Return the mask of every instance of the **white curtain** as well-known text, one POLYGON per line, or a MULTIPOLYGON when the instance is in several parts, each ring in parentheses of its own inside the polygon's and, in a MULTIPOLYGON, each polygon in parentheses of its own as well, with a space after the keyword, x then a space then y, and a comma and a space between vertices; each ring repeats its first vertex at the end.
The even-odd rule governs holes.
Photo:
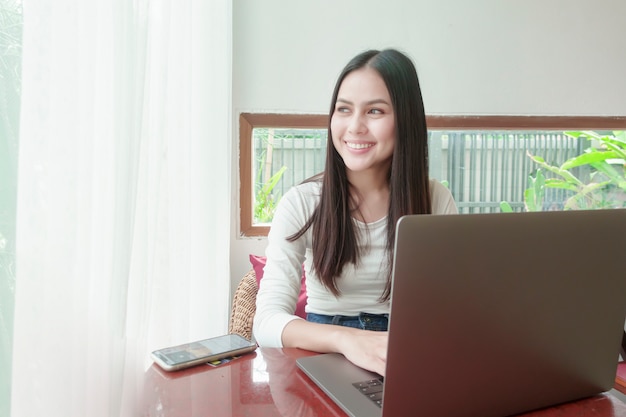
POLYGON ((231 71, 231 0, 24 0, 22 111, 18 175, 16 286, 11 407, 13 417, 52 416, 142 416, 143 373, 151 363, 148 352, 158 348, 225 333, 227 328, 229 296, 229 242, 231 199, 230 181, 231 139, 230 89, 231 71))

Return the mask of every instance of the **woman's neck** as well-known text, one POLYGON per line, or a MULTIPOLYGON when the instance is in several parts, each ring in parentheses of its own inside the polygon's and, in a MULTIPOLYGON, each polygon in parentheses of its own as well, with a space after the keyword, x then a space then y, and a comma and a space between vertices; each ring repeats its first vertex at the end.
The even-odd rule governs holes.
POLYGON ((351 195, 354 206, 352 216, 358 220, 367 223, 371 223, 384 217, 388 214, 389 206, 389 185, 386 174, 385 176, 379 174, 369 175, 365 171, 348 175, 351 187, 351 195))

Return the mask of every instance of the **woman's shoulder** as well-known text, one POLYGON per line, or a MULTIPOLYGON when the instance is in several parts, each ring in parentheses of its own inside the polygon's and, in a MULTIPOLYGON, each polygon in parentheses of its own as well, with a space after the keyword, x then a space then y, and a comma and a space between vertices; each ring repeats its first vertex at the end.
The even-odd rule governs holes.
POLYGON ((456 214, 458 211, 452 195, 449 189, 442 183, 435 179, 431 178, 430 181, 430 187, 432 211, 433 214, 456 214))
POLYGON ((432 178, 429 179, 429 183, 431 194, 431 195, 445 191, 449 189, 443 184, 443 183, 436 179, 432 178))
POLYGON ((290 188, 285 194, 283 198, 294 199, 303 201, 308 202, 312 201, 316 202, 319 200, 321 193, 321 181, 314 178, 315 179, 307 180, 290 188))
POLYGON ((320 196, 322 183, 321 177, 314 177, 305 181, 292 187, 294 189, 301 193, 305 194, 309 194, 317 196, 320 196))
POLYGON ((279 206, 288 206, 290 211, 296 210, 305 214, 310 215, 310 212, 316 207, 319 202, 321 191, 321 182, 314 179, 313 180, 309 180, 293 186, 280 198, 279 206))
POLYGON ((306 223, 310 218, 319 203, 321 186, 317 181, 307 181, 291 187, 280 199, 273 217, 272 224, 268 238, 279 236, 275 241, 283 241, 285 236, 290 236, 298 232, 306 223))

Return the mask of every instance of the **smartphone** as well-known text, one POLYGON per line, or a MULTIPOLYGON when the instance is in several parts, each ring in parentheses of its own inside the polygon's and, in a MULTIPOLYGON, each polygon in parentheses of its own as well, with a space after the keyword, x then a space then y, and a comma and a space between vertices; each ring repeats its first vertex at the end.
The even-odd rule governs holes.
POLYGON ((252 342, 237 334, 229 334, 221 336, 161 349, 152 352, 152 358, 161 368, 167 371, 173 371, 186 368, 200 364, 243 354, 254 351, 257 346, 255 342, 252 342))

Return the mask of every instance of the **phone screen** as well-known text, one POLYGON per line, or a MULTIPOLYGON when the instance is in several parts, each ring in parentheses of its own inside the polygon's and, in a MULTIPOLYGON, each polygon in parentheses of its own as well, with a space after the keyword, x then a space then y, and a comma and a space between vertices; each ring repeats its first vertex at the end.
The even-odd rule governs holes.
POLYGON ((158 350, 153 353, 163 361, 166 365, 175 365, 194 361, 205 358, 255 346, 249 341, 237 335, 225 335, 217 337, 158 350))

